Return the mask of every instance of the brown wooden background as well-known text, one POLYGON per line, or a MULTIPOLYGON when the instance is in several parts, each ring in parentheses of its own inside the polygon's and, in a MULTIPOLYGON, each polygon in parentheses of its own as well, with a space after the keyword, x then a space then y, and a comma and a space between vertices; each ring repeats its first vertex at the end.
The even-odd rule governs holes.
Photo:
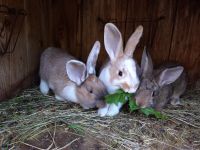
POLYGON ((70 53, 80 59, 85 61, 95 40, 100 40, 102 47, 97 66, 99 68, 107 56, 103 44, 103 29, 106 22, 114 22, 122 32, 125 43, 137 25, 142 24, 144 27, 144 34, 140 43, 135 52, 134 57, 140 62, 142 50, 146 44, 153 58, 154 64, 158 64, 167 60, 177 61, 183 65, 188 72, 190 79, 193 83, 200 78, 200 28, 200 0, 0 0, 0 4, 5 4, 11 7, 22 8, 26 10, 28 14, 26 17, 21 35, 14 53, 5 55, 0 57, 0 99, 3 99, 12 93, 32 84, 38 73, 39 59, 41 52, 48 46, 55 46, 64 48, 70 53))

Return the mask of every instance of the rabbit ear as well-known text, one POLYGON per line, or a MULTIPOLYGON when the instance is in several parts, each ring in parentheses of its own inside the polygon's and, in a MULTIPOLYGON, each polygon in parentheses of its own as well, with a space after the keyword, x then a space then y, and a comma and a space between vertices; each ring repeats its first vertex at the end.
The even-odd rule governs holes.
POLYGON ((132 34, 127 43, 124 51, 126 55, 132 57, 136 47, 142 35, 143 31, 143 26, 141 25, 139 26, 138 26, 133 34, 132 34))
POLYGON ((79 85, 85 80, 86 68, 85 64, 83 62, 76 60, 71 60, 67 62, 66 65, 66 71, 69 78, 71 80, 74 82, 78 85, 79 85))
POLYGON ((87 74, 96 74, 96 70, 95 69, 97 60, 100 50, 100 42, 98 41, 97 40, 94 44, 92 49, 88 57, 86 65, 87 69, 87 74))
POLYGON ((178 77, 180 76, 184 69, 182 66, 178 66, 178 67, 169 68, 164 70, 165 71, 162 71, 157 80, 158 85, 162 87, 162 86, 170 84, 177 80, 178 77))
POLYGON ((115 61, 119 56, 123 55, 123 48, 122 37, 120 32, 115 25, 111 23, 107 23, 105 26, 104 31, 104 40, 105 48, 111 60, 111 61, 115 61))
POLYGON ((151 76, 153 72, 153 63, 151 57, 149 53, 146 49, 146 46, 143 51, 141 63, 142 76, 144 77, 151 76))

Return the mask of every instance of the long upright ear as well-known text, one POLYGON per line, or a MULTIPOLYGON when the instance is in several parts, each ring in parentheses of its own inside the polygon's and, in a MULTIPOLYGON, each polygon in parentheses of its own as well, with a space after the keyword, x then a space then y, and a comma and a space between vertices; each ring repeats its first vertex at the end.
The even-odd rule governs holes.
POLYGON ((136 47, 142 35, 143 31, 143 26, 141 25, 139 26, 138 26, 133 34, 132 34, 127 43, 124 51, 126 55, 132 57, 136 47))
POLYGON ((78 85, 79 85, 85 80, 86 76, 86 67, 84 63, 80 61, 76 60, 71 60, 67 62, 66 65, 66 71, 69 78, 71 80, 77 84, 78 85))
POLYGON ((87 59, 86 68, 87 66, 87 74, 96 74, 96 69, 95 71, 96 64, 100 50, 100 42, 98 41, 96 41, 93 46, 91 51, 87 59))
POLYGON ((142 77, 152 76, 153 70, 153 63, 151 57, 149 53, 146 49, 146 46, 143 51, 141 63, 142 77))
POLYGON ((156 80, 158 84, 158 85, 162 87, 162 86, 170 84, 177 80, 177 79, 182 73, 184 69, 182 66, 176 66, 178 67, 168 68, 161 72, 161 73, 156 80))
POLYGON ((123 54, 123 48, 122 37, 120 32, 115 25, 111 23, 107 23, 105 26, 104 31, 104 40, 105 48, 111 60, 111 61, 115 61, 119 56, 123 54))

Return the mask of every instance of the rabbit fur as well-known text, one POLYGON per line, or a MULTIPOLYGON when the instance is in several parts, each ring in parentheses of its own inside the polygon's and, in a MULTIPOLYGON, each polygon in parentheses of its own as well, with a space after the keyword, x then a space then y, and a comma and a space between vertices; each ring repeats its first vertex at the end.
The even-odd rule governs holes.
POLYGON ((95 68, 100 49, 100 42, 96 41, 88 57, 86 65, 82 62, 76 59, 65 51, 61 49, 52 47, 48 48, 43 52, 41 56, 40 69, 40 79, 41 77, 40 86, 40 90, 44 95, 48 94, 50 88, 55 94, 55 99, 69 101, 80 104, 84 109, 87 109, 96 107, 100 108, 106 105, 102 98, 106 95, 107 91, 103 83, 96 77, 95 72, 96 74, 95 68))
POLYGON ((160 110, 163 108, 169 103, 176 105, 180 104, 180 97, 184 92, 186 88, 187 82, 186 72, 185 71, 183 67, 175 63, 169 62, 163 64, 159 67, 157 69, 153 69, 153 63, 150 55, 146 49, 144 49, 142 56, 141 67, 142 73, 142 77, 139 88, 138 89, 135 96, 136 102, 138 105, 144 108, 147 107, 152 107, 158 109, 156 110, 160 110))
MULTIPOLYGON (((123 49, 123 43, 121 34, 117 27, 113 24, 108 22, 105 26, 104 31, 104 41, 105 49, 109 57, 109 61, 104 65, 100 72, 99 78, 105 85, 109 94, 115 93, 114 92, 119 89, 123 89, 126 92, 130 93, 134 93, 137 89, 139 85, 139 79, 137 73, 137 64, 135 60, 133 58, 133 54, 138 43, 141 37, 143 32, 143 28, 141 25, 137 27, 134 33, 132 34, 127 43, 124 50, 123 49)), ((118 103, 117 105, 115 104, 106 104, 105 108, 100 108, 97 113, 101 116, 113 116, 118 114, 121 107, 122 107, 122 103, 118 103)))

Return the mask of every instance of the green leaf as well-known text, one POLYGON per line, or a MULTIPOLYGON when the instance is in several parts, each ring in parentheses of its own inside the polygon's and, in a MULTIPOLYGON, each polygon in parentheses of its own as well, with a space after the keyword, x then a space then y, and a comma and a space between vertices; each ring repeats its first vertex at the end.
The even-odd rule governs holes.
POLYGON ((164 120, 168 118, 166 115, 164 115, 152 108, 141 108, 137 105, 135 100, 133 96, 133 94, 127 93, 125 92, 121 89, 120 89, 115 92, 116 93, 110 94, 105 96, 106 103, 111 104, 116 104, 116 106, 119 102, 123 104, 127 102, 128 100, 129 102, 129 106, 130 112, 133 112, 137 110, 140 110, 144 115, 148 116, 152 115, 151 116, 157 117, 155 118, 164 120))
POLYGON ((129 100, 131 94, 127 93, 120 89, 115 92, 116 93, 110 94, 105 96, 105 99, 108 104, 118 104, 119 102, 123 104, 126 103, 127 100, 129 100))
POLYGON ((150 108, 141 108, 140 111, 147 116, 151 116, 150 115, 154 116, 158 119, 160 119, 164 120, 168 118, 167 116, 162 114, 158 111, 154 110, 156 109, 150 108))
POLYGON ((129 106, 130 112, 132 112, 139 109, 139 108, 136 103, 135 100, 131 100, 130 98, 129 102, 129 106))

